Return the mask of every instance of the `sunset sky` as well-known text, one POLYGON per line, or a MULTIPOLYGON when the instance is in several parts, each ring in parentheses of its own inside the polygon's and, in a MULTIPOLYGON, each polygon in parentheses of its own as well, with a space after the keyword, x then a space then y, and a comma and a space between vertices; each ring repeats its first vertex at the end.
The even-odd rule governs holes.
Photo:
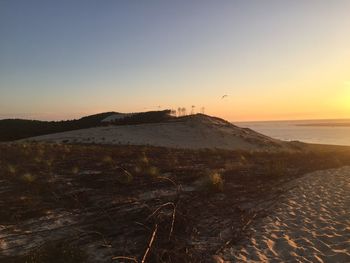
POLYGON ((132 112, 179 107, 205 107, 207 114, 219 116, 232 121, 294 119, 350 118, 350 0, 285 0, 197 1, 193 0, 173 1, 107 1, 54 1, 2 0, 0 4, 0 118, 69 119, 106 111, 132 112), (230 95, 221 100, 224 94, 230 95))

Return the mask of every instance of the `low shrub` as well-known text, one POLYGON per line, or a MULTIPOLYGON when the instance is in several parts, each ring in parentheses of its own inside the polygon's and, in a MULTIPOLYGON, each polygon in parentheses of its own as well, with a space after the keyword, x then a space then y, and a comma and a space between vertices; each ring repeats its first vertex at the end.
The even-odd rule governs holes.
POLYGON ((224 180, 221 174, 217 172, 209 172, 206 176, 199 181, 199 185, 201 190, 205 191, 218 192, 222 192, 224 188, 224 180))

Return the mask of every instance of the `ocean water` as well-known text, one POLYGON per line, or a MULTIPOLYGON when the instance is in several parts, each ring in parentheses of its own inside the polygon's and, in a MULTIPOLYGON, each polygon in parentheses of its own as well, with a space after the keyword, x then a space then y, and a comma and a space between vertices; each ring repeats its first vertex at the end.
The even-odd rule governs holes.
POLYGON ((268 136, 279 139, 289 141, 295 140, 304 142, 335 145, 345 145, 350 146, 350 119, 348 120, 326 120, 280 121, 251 122, 236 122, 235 125, 252 129, 268 136))

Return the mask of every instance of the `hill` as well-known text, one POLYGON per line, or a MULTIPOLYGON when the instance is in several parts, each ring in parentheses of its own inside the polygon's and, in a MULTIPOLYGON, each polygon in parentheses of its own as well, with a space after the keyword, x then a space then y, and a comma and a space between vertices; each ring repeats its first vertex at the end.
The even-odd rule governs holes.
POLYGON ((118 121, 113 125, 83 129, 72 131, 41 136, 27 139, 33 141, 46 142, 75 143, 136 145, 147 145, 177 148, 199 149, 203 148, 237 150, 271 150, 288 148, 289 144, 280 140, 276 140, 258 133, 252 130, 236 126, 222 119, 201 114, 197 114, 178 118, 172 117, 163 120, 159 119, 159 122, 145 123, 143 115, 129 117, 122 121, 118 121))
POLYGON ((108 112, 96 114, 84 117, 77 120, 57 121, 43 121, 19 119, 10 119, 0 120, 0 141, 11 141, 31 137, 49 134, 69 131, 94 127, 110 125, 110 124, 117 125, 121 125, 145 123, 149 123, 163 121, 170 117, 170 110, 166 110, 164 111, 151 111, 147 112, 126 114, 114 112, 108 112))

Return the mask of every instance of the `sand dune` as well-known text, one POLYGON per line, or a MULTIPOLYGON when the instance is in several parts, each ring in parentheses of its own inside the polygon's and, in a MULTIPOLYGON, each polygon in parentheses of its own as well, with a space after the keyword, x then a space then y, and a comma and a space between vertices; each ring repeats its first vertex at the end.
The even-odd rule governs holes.
POLYGON ((206 148, 215 148, 235 150, 237 149, 248 150, 274 150, 288 147, 287 143, 268 137, 251 130, 238 127, 228 122, 218 118, 208 116, 201 114, 181 118, 166 122, 131 125, 97 127, 47 135, 30 138, 31 141, 59 142, 78 143, 118 144, 165 146, 166 147, 195 149, 206 148))
POLYGON ((265 218, 257 225, 251 229, 252 233, 251 237, 248 242, 238 247, 233 247, 225 251, 222 256, 230 262, 350 262, 350 166, 345 168, 315 172, 308 175, 295 181, 289 185, 290 189, 286 194, 284 199, 272 209, 276 213, 265 218))

